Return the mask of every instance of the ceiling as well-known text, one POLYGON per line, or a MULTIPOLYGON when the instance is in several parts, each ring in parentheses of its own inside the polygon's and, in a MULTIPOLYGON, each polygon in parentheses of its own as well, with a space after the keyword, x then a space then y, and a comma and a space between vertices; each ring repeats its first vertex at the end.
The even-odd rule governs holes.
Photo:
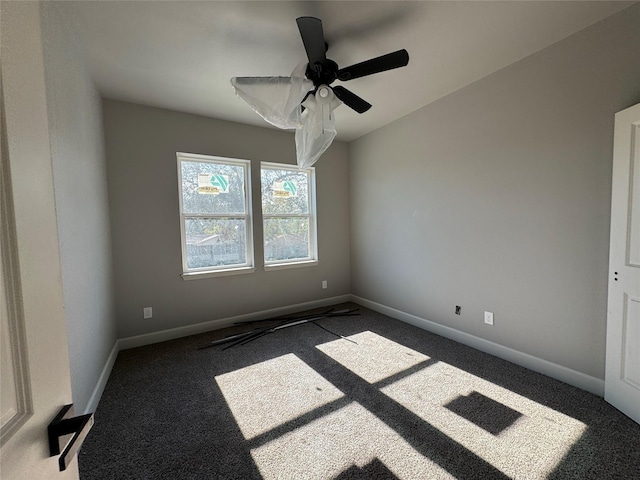
POLYGON ((372 109, 361 116, 342 104, 335 112, 339 140, 349 141, 368 133, 568 36, 635 3, 616 1, 499 1, 495 2, 399 1, 312 1, 257 2, 239 1, 159 2, 81 1, 68 4, 77 11, 79 29, 86 52, 87 65, 101 96, 253 125, 270 126, 235 95, 230 83, 232 76, 287 76, 307 57, 294 19, 300 16, 315 16, 321 19, 329 49, 326 55, 343 67, 403 48, 408 50, 411 59, 407 67, 341 83, 372 104, 372 109))

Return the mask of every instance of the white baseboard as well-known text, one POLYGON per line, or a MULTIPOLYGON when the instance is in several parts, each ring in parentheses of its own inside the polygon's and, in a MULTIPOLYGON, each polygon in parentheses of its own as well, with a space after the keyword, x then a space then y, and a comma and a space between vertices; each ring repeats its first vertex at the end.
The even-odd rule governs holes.
POLYGON ((99 379, 85 408, 83 414, 91 413, 95 412, 107 382, 120 349, 118 340, 117 339, 113 347, 101 372, 99 379))
POLYGON ((455 329, 419 317, 357 296, 351 295, 352 301, 370 309, 458 342, 532 370, 543 374, 602 397, 604 396, 604 380, 586 374, 510 348, 455 329))
POLYGON ((140 335, 123 338, 119 340, 119 345, 121 350, 129 349, 184 337, 214 330, 230 326, 237 322, 268 318, 336 304, 351 301, 351 295, 347 294, 339 296, 281 307, 216 320, 140 335))
POLYGON ((119 339, 115 343, 106 362, 88 403, 83 414, 95 412, 111 372, 119 351, 183 337, 226 327, 238 322, 289 314, 320 307, 351 301, 351 295, 348 294, 329 298, 250 313, 177 328, 119 339))
POLYGON ((549 376, 602 397, 604 393, 604 380, 568 368, 548 361, 475 336, 369 300, 355 295, 350 294, 251 313, 152 333, 124 338, 117 340, 104 366, 84 413, 95 412, 119 351, 183 337, 226 327, 238 322, 283 315, 325 306, 351 301, 391 317, 506 360, 529 369, 549 376))

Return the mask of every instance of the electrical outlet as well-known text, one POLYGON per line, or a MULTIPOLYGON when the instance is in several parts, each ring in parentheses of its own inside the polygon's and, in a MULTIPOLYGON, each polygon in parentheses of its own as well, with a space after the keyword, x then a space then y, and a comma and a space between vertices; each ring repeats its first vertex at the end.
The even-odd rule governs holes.
POLYGON ((322 282, 322 289, 326 289, 327 287, 327 282, 328 281, 324 280, 322 282))
POLYGON ((455 308, 455 313, 456 315, 460 315, 461 313, 461 306, 457 306, 457 304, 455 308))
POLYGON ((143 318, 146 319, 152 318, 152 307, 144 307, 143 312, 143 318))
POLYGON ((493 312, 485 311, 484 312, 484 323, 489 325, 493 325, 494 323, 494 316, 493 312))

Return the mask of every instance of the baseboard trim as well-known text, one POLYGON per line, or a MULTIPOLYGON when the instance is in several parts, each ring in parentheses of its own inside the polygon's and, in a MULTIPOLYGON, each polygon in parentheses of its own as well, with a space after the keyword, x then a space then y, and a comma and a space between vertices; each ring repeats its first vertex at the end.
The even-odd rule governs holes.
POLYGON ((245 314, 210 321, 156 332, 123 338, 119 339, 119 346, 120 350, 124 350, 189 336, 206 332, 230 326, 237 322, 247 321, 289 314, 320 307, 351 301, 352 296, 349 294, 317 300, 245 314))
POLYGON ((86 414, 95 412, 107 383, 120 348, 119 344, 119 340, 116 340, 113 347, 101 372, 100 376, 83 413, 86 414))
POLYGON ((348 294, 328 298, 255 312, 211 321, 147 334, 117 339, 109 355, 87 405, 84 410, 83 414, 95 412, 105 388, 119 351, 183 337, 226 327, 238 322, 287 314, 351 301, 352 296, 348 294))
POLYGON ((422 318, 352 294, 351 300, 355 303, 391 317, 479 350, 556 379, 599 396, 604 397, 604 380, 586 374, 513 349, 449 327, 422 318))
POLYGON ((119 351, 183 337, 226 327, 238 322, 287 314, 350 301, 396 319, 450 339, 532 370, 549 376, 602 397, 604 396, 604 380, 571 369, 452 328, 422 318, 355 295, 348 294, 319 300, 255 312, 147 334, 123 338, 116 340, 86 407, 84 413, 95 412, 111 372, 119 351))

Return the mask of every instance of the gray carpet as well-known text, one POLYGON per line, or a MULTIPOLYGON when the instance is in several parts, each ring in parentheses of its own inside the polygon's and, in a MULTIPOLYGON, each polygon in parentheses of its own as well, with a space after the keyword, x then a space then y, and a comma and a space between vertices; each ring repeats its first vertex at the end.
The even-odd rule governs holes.
POLYGON ((198 351, 199 346, 240 330, 228 329, 120 352, 96 413, 95 424, 79 455, 81 479, 451 479, 640 479, 640 427, 597 396, 361 307, 361 316, 323 319, 320 325, 351 340, 341 339, 311 323, 286 329, 224 351, 221 346, 198 351))

